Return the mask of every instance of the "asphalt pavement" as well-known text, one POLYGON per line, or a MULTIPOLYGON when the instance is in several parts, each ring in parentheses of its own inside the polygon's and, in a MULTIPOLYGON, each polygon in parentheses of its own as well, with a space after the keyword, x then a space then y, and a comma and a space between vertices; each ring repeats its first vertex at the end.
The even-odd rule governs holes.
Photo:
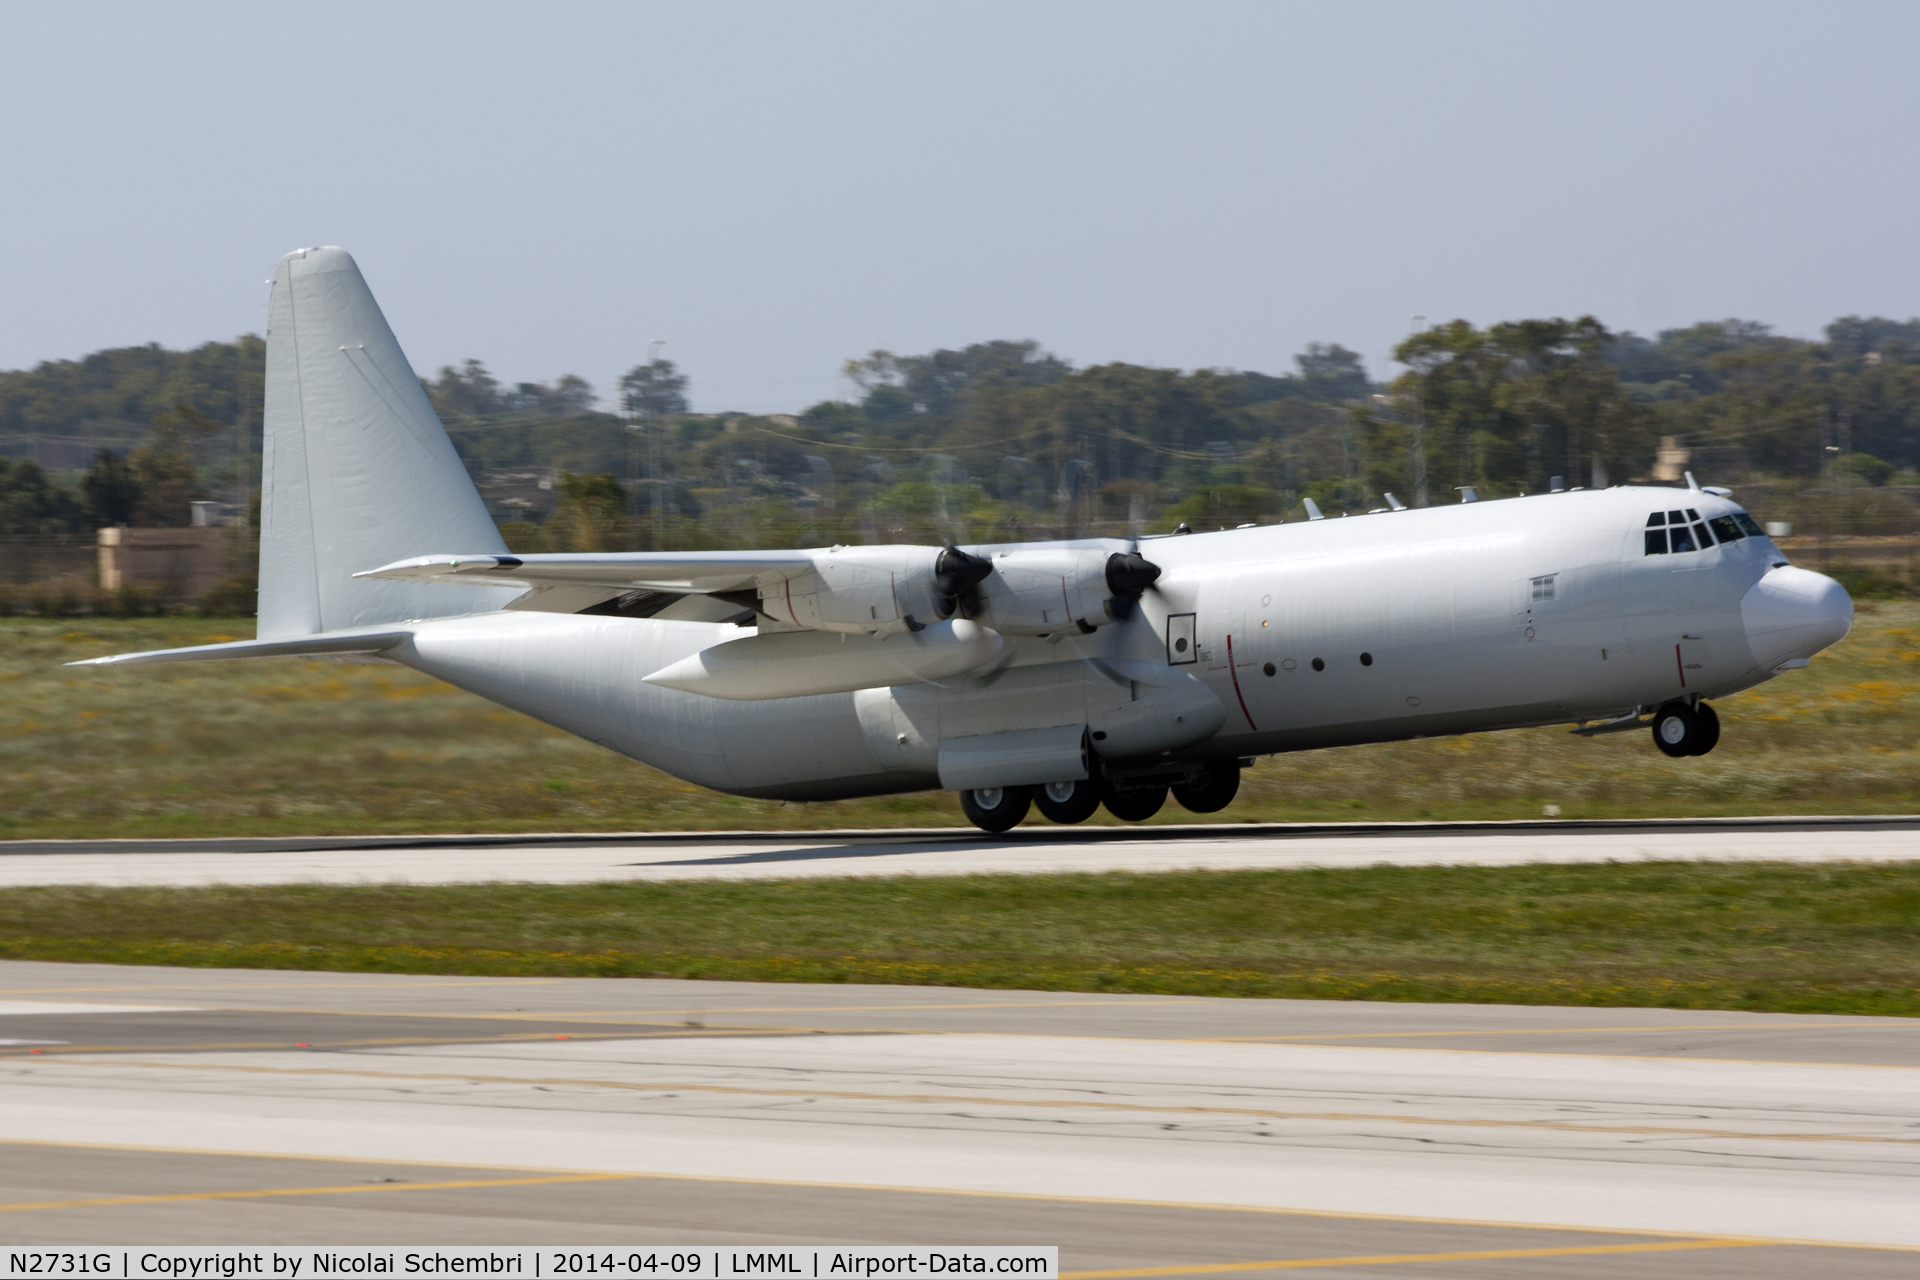
POLYGON ((519 1243, 1058 1243, 1068 1276, 1189 1275, 1320 1269, 1379 1276, 1912 1276, 1920 1258, 1920 1020, 1662 1010, 1349 1003, 663 980, 503 979, 173 969, 13 962, 0 965, 0 1233, 9 1242, 519 1243))

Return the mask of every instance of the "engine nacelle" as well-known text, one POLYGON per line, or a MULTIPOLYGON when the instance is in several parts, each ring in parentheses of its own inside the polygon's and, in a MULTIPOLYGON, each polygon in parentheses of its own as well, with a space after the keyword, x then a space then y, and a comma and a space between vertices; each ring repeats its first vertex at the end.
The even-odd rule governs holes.
POLYGON ((1002 633, 1044 635, 1075 629, 1086 631, 1130 616, 1135 600, 1159 577, 1159 570, 1136 553, 1118 554, 1100 550, 1036 549, 993 553, 993 573, 978 586, 979 619, 1002 633))
POLYGON ((807 573, 759 588, 759 611, 769 617, 804 629, 856 634, 886 635, 915 630, 946 618, 937 601, 935 578, 941 547, 897 546, 839 547, 813 554, 815 568, 807 573))
POLYGON ((882 636, 921 629, 958 615, 1006 634, 1048 635, 1076 629, 1084 631, 1130 616, 1134 603, 1159 575, 1159 569, 1135 553, 1066 549, 1024 549, 996 552, 989 559, 950 547, 899 546, 841 547, 810 553, 813 569, 758 588, 758 610, 768 618, 807 630, 882 636))
POLYGON ((1109 620, 1106 610, 1105 564, 1110 553, 1102 551, 1038 549, 997 552, 992 555, 993 573, 979 585, 980 621, 1006 634, 1047 634, 1076 629, 1089 630, 1109 620))

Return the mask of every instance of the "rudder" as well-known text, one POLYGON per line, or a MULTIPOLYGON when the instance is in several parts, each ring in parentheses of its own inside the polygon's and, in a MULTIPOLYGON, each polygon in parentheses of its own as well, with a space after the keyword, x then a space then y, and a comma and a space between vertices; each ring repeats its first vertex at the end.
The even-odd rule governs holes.
POLYGON ((497 610, 519 593, 519 588, 450 586, 352 578, 352 574, 400 559, 427 554, 506 554, 507 548, 350 254, 332 246, 294 251, 277 264, 270 307, 264 411, 259 613, 257 633, 262 639, 497 610))

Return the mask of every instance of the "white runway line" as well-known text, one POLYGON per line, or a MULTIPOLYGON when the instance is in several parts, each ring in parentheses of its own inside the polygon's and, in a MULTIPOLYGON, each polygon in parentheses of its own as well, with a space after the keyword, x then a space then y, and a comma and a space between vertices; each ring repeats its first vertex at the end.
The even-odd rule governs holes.
POLYGON ((1443 865, 1504 865, 1659 860, 1764 861, 1920 860, 1920 831, 1809 826, 1798 830, 1651 827, 1560 833, 1542 831, 1276 836, 1208 832, 1188 838, 1084 841, 1035 839, 887 840, 884 833, 842 833, 724 841, 602 843, 580 846, 434 844, 430 846, 242 852, 195 850, 125 853, 82 852, 0 857, 0 887, 65 884, 122 885, 445 883, 513 881, 572 883, 618 880, 746 880, 833 876, 916 875, 1443 865))
POLYGON ((472 1164, 1203 1204, 1920 1247, 1920 1072, 1912 1069, 1361 1048, 955 1034, 618 1041, 443 1046, 343 1053, 168 1054, 0 1060, 0 1139, 160 1146, 256 1154, 407 1159, 472 1164))

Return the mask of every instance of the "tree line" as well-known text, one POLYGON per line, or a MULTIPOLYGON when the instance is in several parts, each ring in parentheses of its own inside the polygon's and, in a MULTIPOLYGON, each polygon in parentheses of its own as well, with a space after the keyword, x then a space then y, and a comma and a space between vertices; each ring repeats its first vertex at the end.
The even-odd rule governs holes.
MULTIPOLYGON (((1642 337, 1585 318, 1434 324, 1396 348, 1403 371, 1383 384, 1340 344, 1312 343, 1282 372, 1160 369, 1116 362, 1079 369, 1033 340, 1000 340, 909 356, 874 350, 843 366, 855 394, 783 415, 689 413, 686 377, 665 359, 634 365, 607 397, 571 373, 547 383, 501 384, 478 359, 442 368, 422 384, 515 546, 524 549, 1003 539, 1139 532, 1296 518, 1309 497, 1329 513, 1383 506, 1389 493, 1412 505, 1455 500, 1465 486, 1486 498, 1650 476, 1664 437, 1689 450, 1704 481, 1747 486, 1785 504, 1792 494, 1841 489, 1861 519, 1910 532, 1920 459, 1920 322, 1843 316, 1815 340, 1788 338, 1752 321, 1713 321, 1642 337)), ((0 374, 0 534, 83 533, 102 523, 185 524, 192 499, 230 499, 257 478, 264 342, 251 335, 176 353, 150 344, 0 374)))

